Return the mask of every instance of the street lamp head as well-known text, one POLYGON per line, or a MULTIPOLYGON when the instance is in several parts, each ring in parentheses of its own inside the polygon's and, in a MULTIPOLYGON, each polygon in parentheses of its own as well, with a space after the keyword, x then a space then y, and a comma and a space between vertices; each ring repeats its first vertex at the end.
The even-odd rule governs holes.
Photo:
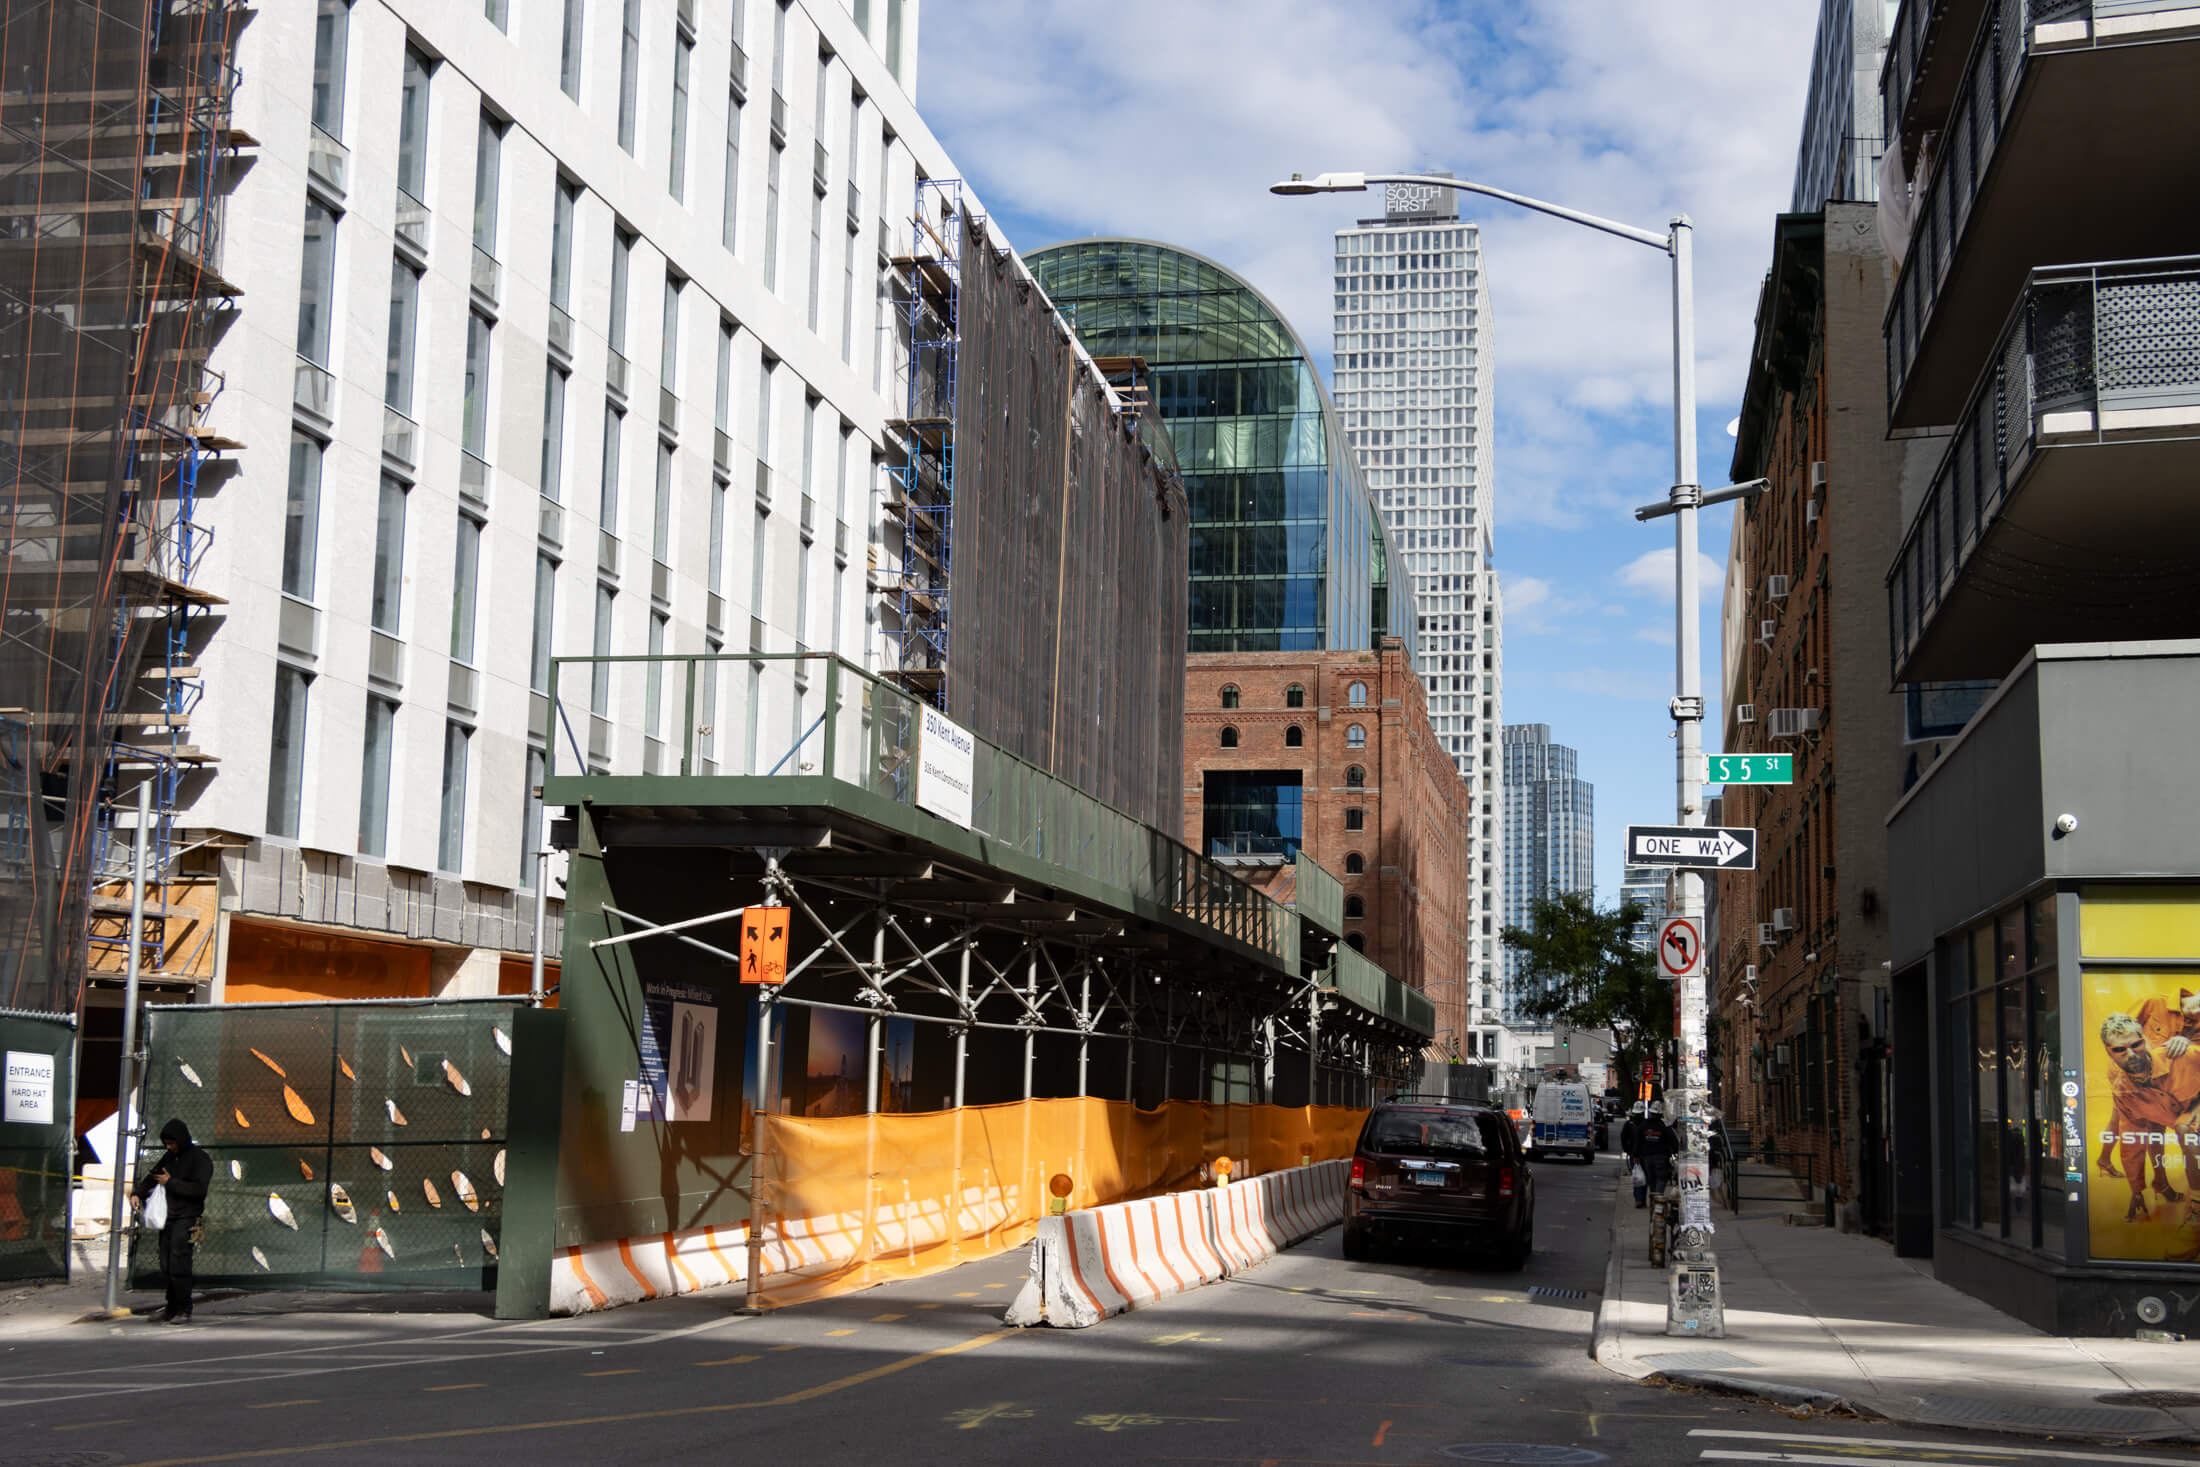
POLYGON ((1307 180, 1303 174, 1294 173, 1290 179, 1271 185, 1271 193, 1283 196, 1295 196, 1334 192, 1365 191, 1367 186, 1365 173, 1324 173, 1307 180))

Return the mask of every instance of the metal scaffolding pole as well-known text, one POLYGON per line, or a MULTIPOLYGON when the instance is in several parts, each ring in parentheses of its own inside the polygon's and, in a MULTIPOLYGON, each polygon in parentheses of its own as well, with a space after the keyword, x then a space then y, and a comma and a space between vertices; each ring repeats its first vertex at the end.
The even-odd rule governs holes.
POLYGON ((119 1283, 126 1211, 126 1188, 131 1157, 129 1139, 135 1129, 142 1129, 142 1117, 133 1118, 134 1092, 138 1084, 137 1033, 147 861, 152 820, 152 776, 139 783, 131 891, 119 1103, 111 1166, 113 1170, 108 1257, 105 1284, 104 1312, 111 1317, 124 1317, 129 1312, 119 1305, 119 1283))

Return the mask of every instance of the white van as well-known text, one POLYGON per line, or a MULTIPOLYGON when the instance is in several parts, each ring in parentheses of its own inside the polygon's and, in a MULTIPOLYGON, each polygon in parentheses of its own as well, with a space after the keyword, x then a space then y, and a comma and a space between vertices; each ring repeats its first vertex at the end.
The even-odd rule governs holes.
POLYGON ((1531 1126, 1526 1147, 1532 1156, 1563 1152, 1576 1154, 1593 1163, 1596 1156, 1593 1103, 1590 1089, 1585 1083, 1549 1082, 1539 1085, 1534 1094, 1531 1126))

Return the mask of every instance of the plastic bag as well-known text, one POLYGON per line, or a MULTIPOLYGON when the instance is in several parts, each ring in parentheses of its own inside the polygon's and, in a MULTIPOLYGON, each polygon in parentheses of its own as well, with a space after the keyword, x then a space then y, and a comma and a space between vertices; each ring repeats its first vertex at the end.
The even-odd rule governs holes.
POLYGON ((1646 1174, 1642 1165, 1638 1162, 1632 1166, 1631 1175, 1633 1185, 1638 1187, 1647 1186, 1646 1174))
POLYGON ((168 1206, 165 1184, 153 1188, 143 1205, 143 1222, 148 1229, 158 1231, 164 1228, 168 1217, 168 1206))

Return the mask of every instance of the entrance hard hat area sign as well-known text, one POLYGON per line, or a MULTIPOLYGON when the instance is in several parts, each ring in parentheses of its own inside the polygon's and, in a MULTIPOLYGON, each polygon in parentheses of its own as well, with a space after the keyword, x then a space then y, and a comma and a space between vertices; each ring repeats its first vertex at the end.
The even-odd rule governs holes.
POLYGON ((1627 830, 1626 859, 1629 864, 1690 868, 1755 870, 1758 832, 1753 828, 1735 827, 1629 826, 1627 830))
POLYGON ((1675 918, 1665 922, 1660 929, 1657 946, 1657 953, 1661 975, 1669 980, 1690 976, 1699 970, 1702 956, 1702 942, 1700 930, 1695 922, 1686 918, 1675 918))

